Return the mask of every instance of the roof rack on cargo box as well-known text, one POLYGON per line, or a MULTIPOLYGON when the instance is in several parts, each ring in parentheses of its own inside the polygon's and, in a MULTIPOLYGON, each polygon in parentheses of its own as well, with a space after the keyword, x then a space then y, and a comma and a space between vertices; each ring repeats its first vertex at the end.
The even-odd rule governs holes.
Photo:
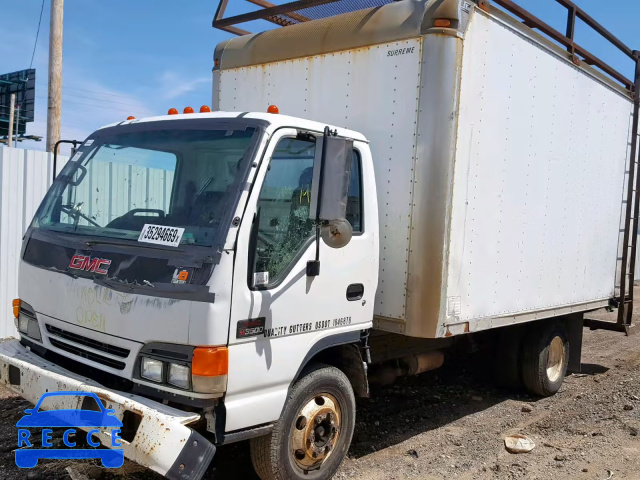
MULTIPOLYGON (((580 20, 632 60, 636 60, 635 52, 603 26, 570 0, 552 0, 567 9, 566 32, 562 33, 532 14, 512 0, 469 0, 484 10, 489 11, 494 5, 503 9, 519 19, 527 26, 540 32, 569 50, 576 62, 584 62, 600 69, 630 90, 634 90, 634 81, 575 42, 576 19, 580 20)), ((238 35, 243 35, 252 33, 237 26, 244 23, 259 20, 263 20, 279 26, 288 26, 364 9, 374 9, 393 2, 393 0, 298 0, 278 5, 265 0, 245 0, 249 3, 256 5, 258 9, 224 18, 230 0, 220 0, 213 22, 213 27, 238 35)), ((466 0, 444 0, 444 3, 450 3, 453 9, 460 8, 466 0)), ((433 2, 425 1, 425 6, 433 2)))

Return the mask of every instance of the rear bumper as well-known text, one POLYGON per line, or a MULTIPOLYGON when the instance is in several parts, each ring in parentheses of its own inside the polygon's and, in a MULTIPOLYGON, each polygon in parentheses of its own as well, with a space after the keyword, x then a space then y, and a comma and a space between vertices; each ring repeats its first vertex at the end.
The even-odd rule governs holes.
MULTIPOLYGON (((201 419, 199 414, 179 410, 140 396, 108 389, 91 379, 77 375, 40 357, 26 348, 17 339, 8 339, 0 343, 0 383, 35 405, 42 393, 54 391, 83 391, 96 393, 106 408, 114 409, 121 422, 126 411, 141 420, 130 442, 121 441, 125 457, 153 470, 169 479, 192 480, 200 480, 207 468, 215 453, 215 446, 198 433, 187 426, 201 419)), ((111 437, 102 432, 97 436, 103 445, 110 446, 111 437)))

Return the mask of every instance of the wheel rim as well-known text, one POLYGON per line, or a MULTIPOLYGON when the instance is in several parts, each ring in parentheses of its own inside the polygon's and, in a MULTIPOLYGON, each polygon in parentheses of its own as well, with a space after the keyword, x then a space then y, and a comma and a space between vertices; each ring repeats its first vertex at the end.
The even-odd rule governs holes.
POLYGON ((551 342, 548 349, 547 366, 546 370, 547 376, 551 382, 555 382, 560 379, 563 373, 563 367, 565 363, 565 353, 564 342, 562 338, 556 335, 551 342))
POLYGON ((339 437, 341 424, 341 413, 339 405, 335 397, 329 394, 323 393, 312 397, 300 410, 294 421, 291 440, 291 453, 296 465, 306 472, 319 469, 323 463, 327 460, 335 448, 339 437))

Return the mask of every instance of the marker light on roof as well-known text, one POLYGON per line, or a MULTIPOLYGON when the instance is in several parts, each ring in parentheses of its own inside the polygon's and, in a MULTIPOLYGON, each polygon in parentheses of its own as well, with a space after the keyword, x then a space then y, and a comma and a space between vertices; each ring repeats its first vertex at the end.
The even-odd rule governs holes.
POLYGON ((434 25, 435 27, 448 28, 452 26, 452 23, 450 19, 437 19, 434 21, 434 25))
POLYGON ((128 121, 133 120, 135 120, 135 117, 133 116, 128 116, 127 119, 128 121))
POLYGON ((275 105, 270 105, 267 110, 268 113, 274 114, 278 114, 279 112, 279 110, 277 106, 275 105))
POLYGON ((200 107, 200 113, 210 113, 211 111, 210 107, 206 105, 204 105, 200 107))
POLYGON ((170 108, 168 111, 168 115, 176 115, 178 114, 178 110, 175 108, 170 108))
POLYGON ((188 106, 189 107, 185 107, 183 111, 184 114, 190 114, 194 113, 194 109, 192 107, 188 106))

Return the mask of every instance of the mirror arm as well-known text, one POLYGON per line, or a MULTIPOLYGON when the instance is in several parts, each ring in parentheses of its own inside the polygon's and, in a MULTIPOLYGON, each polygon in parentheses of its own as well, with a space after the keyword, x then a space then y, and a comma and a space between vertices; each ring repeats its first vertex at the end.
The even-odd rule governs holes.
POLYGON ((258 232, 260 224, 261 211, 261 207, 258 207, 254 215, 250 232, 248 250, 249 250, 248 267, 247 271, 248 275, 247 283, 252 287, 255 287, 254 282, 255 267, 257 254, 257 248, 258 232))
POLYGON ((82 142, 75 140, 58 140, 55 144, 53 151, 53 169, 52 182, 55 181, 56 176, 58 151, 60 144, 64 143, 73 144, 73 147, 71 151, 71 159, 75 153, 77 149, 77 145, 82 142))

